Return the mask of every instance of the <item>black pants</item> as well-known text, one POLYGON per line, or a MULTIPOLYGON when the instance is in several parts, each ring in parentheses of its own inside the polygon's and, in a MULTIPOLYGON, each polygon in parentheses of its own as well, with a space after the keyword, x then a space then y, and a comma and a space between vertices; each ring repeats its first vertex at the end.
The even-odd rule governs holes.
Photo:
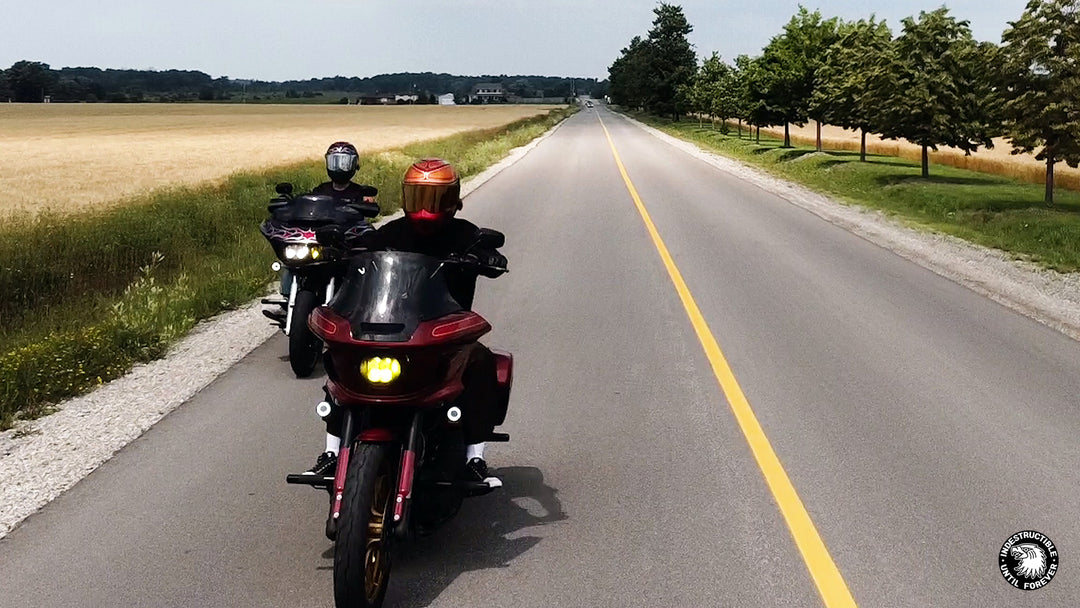
MULTIPOLYGON (((455 403, 462 411, 461 424, 466 445, 484 442, 491 434, 497 421, 501 419, 505 413, 500 411, 502 406, 497 388, 496 363, 494 355, 488 348, 478 343, 463 375, 464 391, 455 403)), ((341 408, 335 407, 325 419, 327 433, 336 436, 340 434, 343 414, 341 408)))

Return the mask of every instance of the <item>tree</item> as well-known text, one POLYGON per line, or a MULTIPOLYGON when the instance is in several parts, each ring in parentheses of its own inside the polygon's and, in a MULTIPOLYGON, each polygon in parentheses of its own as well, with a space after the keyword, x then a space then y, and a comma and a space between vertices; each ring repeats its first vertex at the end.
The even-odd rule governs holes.
MULTIPOLYGON (((729 132, 728 121, 733 118, 740 117, 743 105, 742 90, 738 71, 722 61, 718 69, 719 77, 715 80, 712 108, 712 113, 721 119, 721 131, 726 134, 729 132)), ((741 121, 740 123, 740 138, 741 136, 741 121)))
POLYGON ((649 100, 648 65, 649 43, 639 36, 635 36, 627 47, 621 50, 620 57, 616 59, 609 68, 609 81, 610 95, 615 103, 629 107, 638 108, 646 106, 649 100))
MULTIPOLYGON (((775 97, 770 94, 771 88, 777 80, 776 73, 767 66, 763 57, 749 58, 744 55, 738 58, 737 62, 741 60, 739 67, 742 92, 745 102, 744 112, 748 123, 757 129, 757 141, 760 142, 760 128, 775 125, 785 124, 785 115, 781 108, 774 105, 775 97)), ((789 140, 786 136, 785 140, 789 145, 789 140)))
POLYGON ((1006 95, 1003 109, 1005 132, 1011 143, 1013 154, 1030 153, 1041 147, 1036 158, 1046 162, 1045 187, 1045 203, 1053 204, 1055 163, 1062 161, 1075 168, 1080 164, 1080 48, 1080 5, 1074 0, 1029 0, 1023 15, 1002 35, 1001 64, 1001 83, 1006 95))
POLYGON ((683 113, 677 93, 681 86, 689 84, 697 70, 696 53, 686 37, 693 29, 686 19, 680 6, 662 3, 653 10, 656 16, 648 36, 648 47, 649 53, 646 57, 648 84, 651 93, 647 109, 658 114, 669 115, 676 121, 683 113))
POLYGON ((14 100, 18 102, 41 102, 45 96, 51 94, 58 81, 58 75, 50 69, 50 65, 40 62, 18 61, 5 72, 6 79, 14 100))
POLYGON ((688 90, 687 99, 691 105, 689 109, 701 115, 705 114, 709 115, 711 122, 714 117, 720 116, 721 118, 730 117, 731 113, 725 114, 726 108, 721 105, 719 100, 722 95, 726 80, 730 75, 730 67, 722 62, 718 54, 714 52, 702 65, 695 76, 688 90))
POLYGON ((877 67, 877 58, 885 54, 892 41, 892 35, 884 21, 876 22, 872 16, 869 20, 861 20, 856 23, 841 24, 839 31, 840 37, 827 51, 824 60, 817 73, 817 81, 810 102, 811 112, 819 117, 821 122, 861 132, 860 161, 866 161, 866 133, 875 129, 874 122, 877 112, 871 90, 871 83, 877 67))
POLYGON ((939 145, 956 147, 969 154, 981 146, 992 147, 992 137, 995 131, 993 114, 995 93, 989 71, 993 69, 992 46, 975 43, 966 21, 958 21, 949 15, 945 7, 929 13, 921 11, 918 22, 911 17, 903 19, 903 33, 880 56, 872 78, 872 94, 879 111, 878 129, 886 139, 903 138, 922 147, 922 177, 929 177, 928 149, 936 151, 939 145))
POLYGON ((816 75, 826 51, 837 38, 838 19, 834 18, 823 20, 819 11, 811 13, 801 6, 799 10, 784 27, 783 33, 773 38, 762 52, 761 65, 767 76, 761 81, 763 88, 758 92, 761 99, 772 111, 785 129, 784 146, 790 147, 789 124, 804 125, 809 117, 818 120, 818 147, 820 151, 820 117, 811 113, 810 100, 814 90, 816 75))

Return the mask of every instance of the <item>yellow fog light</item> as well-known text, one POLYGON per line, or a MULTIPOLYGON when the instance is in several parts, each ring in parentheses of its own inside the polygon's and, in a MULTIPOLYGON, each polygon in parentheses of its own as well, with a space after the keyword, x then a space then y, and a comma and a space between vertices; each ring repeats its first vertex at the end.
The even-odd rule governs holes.
POLYGON ((321 253, 320 249, 316 247, 312 247, 310 251, 310 255, 312 259, 317 259, 320 257, 321 253))
POLYGON ((389 357, 375 357, 362 362, 360 368, 361 374, 370 382, 374 384, 386 384, 391 382, 399 376, 401 372, 401 366, 397 359, 389 357))

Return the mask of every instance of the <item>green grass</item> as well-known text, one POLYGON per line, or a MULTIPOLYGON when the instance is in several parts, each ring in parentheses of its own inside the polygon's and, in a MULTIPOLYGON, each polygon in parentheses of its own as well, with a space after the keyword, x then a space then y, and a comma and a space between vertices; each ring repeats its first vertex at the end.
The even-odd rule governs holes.
MULTIPOLYGON (((74 215, 42 215, 29 219, 9 218, 0 229, 0 352, 0 430, 9 428, 17 418, 30 418, 49 412, 52 404, 126 373, 135 363, 156 359, 200 320, 241 305, 264 293, 273 276, 269 266, 275 257, 259 231, 276 183, 287 180, 302 192, 325 180, 324 167, 318 161, 231 176, 222 184, 166 190, 120 204, 103 211, 74 215)), ((377 185, 383 215, 400 209, 400 179, 408 165, 420 156, 441 156, 456 165, 464 178, 475 174, 550 128, 574 109, 558 109, 547 115, 521 120, 504 127, 470 132, 363 156, 355 181, 377 185)))
POLYGON ((733 129, 729 136, 690 121, 674 122, 653 117, 634 117, 677 137, 694 142, 708 149, 762 168, 776 176, 799 183, 843 201, 884 211, 908 224, 953 235, 1062 272, 1080 271, 1080 192, 1057 189, 1053 206, 1044 204, 1044 187, 1010 178, 931 164, 929 179, 922 178, 919 164, 895 157, 868 155, 866 163, 859 162, 858 152, 816 152, 813 147, 782 148, 782 140, 762 136, 760 144, 748 138, 746 131, 740 140, 733 129))

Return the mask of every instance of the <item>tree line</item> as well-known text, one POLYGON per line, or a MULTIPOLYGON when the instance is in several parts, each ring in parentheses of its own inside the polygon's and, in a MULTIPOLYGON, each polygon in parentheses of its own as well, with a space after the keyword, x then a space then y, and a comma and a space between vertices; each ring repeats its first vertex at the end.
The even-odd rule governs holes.
MULTIPOLYGON (((607 91, 595 78, 507 75, 462 76, 432 72, 383 74, 365 78, 341 76, 280 82, 272 81, 214 78, 204 72, 187 70, 124 70, 89 67, 68 67, 53 69, 46 62, 18 61, 6 70, 0 70, 0 101, 41 102, 47 97, 53 102, 149 102, 230 101, 321 97, 328 93, 345 93, 361 96, 416 94, 423 101, 435 103, 434 95, 453 93, 460 99, 466 98, 477 83, 499 83, 510 94, 526 98, 549 97, 569 97, 572 93, 602 95, 607 91)), ((337 97, 329 97, 327 101, 338 102, 337 97)))
POLYGON ((646 37, 634 37, 609 68, 610 96, 616 104, 678 119, 689 114, 717 121, 725 133, 735 121, 741 138, 743 124, 758 128, 784 125, 784 146, 790 147, 789 126, 817 122, 817 150, 821 150, 821 123, 861 131, 860 159, 866 161, 866 133, 876 133, 887 139, 904 139, 922 147, 922 176, 929 177, 928 151, 946 145, 970 153, 982 147, 992 147, 995 136, 1007 138, 1014 154, 1035 152, 1046 167, 1046 203, 1053 202, 1054 166, 1061 161, 1072 167, 1080 166, 1080 3, 1076 0, 1030 0, 1018 20, 1009 24, 999 44, 975 41, 967 21, 954 18, 945 7, 903 19, 895 36, 886 23, 873 18, 846 21, 801 8, 756 56, 740 55, 729 65, 716 52, 700 63, 686 36, 693 30, 679 6, 663 3, 654 9, 655 19, 646 37))

